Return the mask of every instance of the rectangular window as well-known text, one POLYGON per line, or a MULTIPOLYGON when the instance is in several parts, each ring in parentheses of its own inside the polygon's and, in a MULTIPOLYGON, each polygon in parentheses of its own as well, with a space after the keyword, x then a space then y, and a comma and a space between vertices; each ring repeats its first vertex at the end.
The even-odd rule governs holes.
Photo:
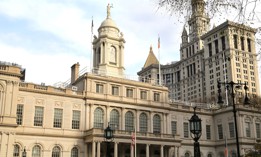
POLYGON ((238 49, 238 40, 237 42, 238 38, 237 40, 237 35, 233 35, 234 43, 234 48, 237 49, 238 49))
POLYGON ((248 52, 251 52, 251 40, 248 38, 247 40, 248 52))
POLYGON ((158 93, 154 93, 154 101, 155 101, 159 102, 160 100, 160 94, 158 93))
POLYGON ((184 134, 184 138, 188 138, 189 136, 189 130, 188 123, 186 122, 183 123, 184 134))
POLYGON ((223 129, 221 124, 219 125, 218 126, 218 135, 219 139, 223 139, 223 129))
POLYGON ((133 98, 133 89, 129 88, 127 88, 126 91, 126 97, 131 98, 133 98))
POLYGON ((103 84, 96 84, 96 93, 103 93, 103 84))
POLYGON ((215 40, 215 53, 217 54, 219 52, 218 41, 219 40, 215 40))
POLYGON ((36 106, 35 109, 34 122, 34 126, 43 126, 43 114, 44 108, 42 107, 36 106))
POLYGON ((148 99, 147 98, 147 92, 145 91, 141 91, 140 94, 140 98, 144 100, 148 99))
POLYGON ((226 49, 225 36, 223 36, 221 37, 222 47, 222 51, 224 51, 226 49))
POLYGON ((61 128, 62 126, 63 111, 64 110, 55 108, 54 111, 54 116, 53 127, 57 128, 61 128))
POLYGON ((206 125, 206 139, 211 139, 211 126, 210 125, 206 125))
POLYGON ((73 110, 72 123, 72 129, 79 129, 80 127, 80 111, 73 110))
POLYGON ((171 124, 172 134, 175 135, 177 134, 177 122, 175 121, 171 121, 171 124))
POLYGON ((250 126, 250 122, 245 122, 245 125, 246 137, 251 137, 251 131, 250 128, 251 130, 250 126))
POLYGON ((256 138, 261 138, 260 125, 260 123, 256 123, 256 138))
POLYGON ((119 95, 119 87, 117 86, 112 86, 112 95, 119 95))
POLYGON ((235 126, 233 122, 230 122, 229 124, 229 128, 230 138, 234 138, 235 136, 235 130, 234 127, 235 129, 234 125, 235 126))
POLYGON ((241 42, 241 50, 245 51, 243 50, 245 50, 244 41, 244 37, 242 37, 240 38, 241 42))
POLYGON ((22 125, 23 119, 23 105, 19 104, 17 106, 16 116, 17 114, 16 121, 17 125, 22 125))
POLYGON ((210 58, 212 55, 212 44, 210 42, 208 45, 209 55, 210 58))

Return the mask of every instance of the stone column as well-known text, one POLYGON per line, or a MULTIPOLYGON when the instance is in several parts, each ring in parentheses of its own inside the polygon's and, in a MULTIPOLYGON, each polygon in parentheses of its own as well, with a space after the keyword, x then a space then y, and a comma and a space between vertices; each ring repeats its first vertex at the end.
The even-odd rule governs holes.
POLYGON ((116 141, 114 144, 114 157, 118 157, 118 143, 116 141))
POLYGON ((160 157, 164 157, 164 147, 165 146, 161 145, 160 150, 160 157))
MULTIPOLYGON (((86 110, 85 111, 85 115, 87 116, 91 114, 90 109, 90 104, 86 103, 85 106, 86 110)), ((85 130, 91 129, 90 128, 90 120, 89 122, 87 117, 86 116, 84 122, 85 120, 85 130)))
POLYGON ((161 114, 163 115, 162 122, 163 122, 162 125, 163 125, 162 128, 162 132, 160 132, 165 134, 166 132, 166 120, 165 113, 161 114))
POLYGON ((150 151, 149 146, 151 145, 147 144, 146 145, 146 157, 150 157, 149 152, 150 151))
POLYGON ((96 155, 96 151, 95 153, 96 149, 96 142, 93 141, 92 144, 92 157, 95 157, 96 155))
POLYGON ((149 124, 148 122, 149 126, 149 130, 147 131, 152 132, 153 132, 153 119, 152 114, 153 113, 149 112, 149 119, 148 117, 149 121, 149 124))
POLYGON ((122 126, 121 130, 125 130, 125 115, 124 114, 125 108, 122 108, 121 113, 121 120, 122 118, 121 126, 122 126))
POLYGON ((179 145, 177 148, 177 157, 179 157, 179 145))
POLYGON ((173 150, 174 157, 177 157, 176 148, 176 146, 173 147, 174 151, 173 150))
POLYGON ((92 104, 90 104, 89 117, 89 129, 93 128, 93 121, 94 113, 93 115, 94 111, 93 112, 94 105, 92 104))
POLYGON ((136 127, 135 128, 138 133, 139 129, 139 117, 140 111, 136 111, 136 126, 135 124, 136 127))
POLYGON ((109 109, 111 107, 107 106, 106 105, 106 109, 105 114, 106 112, 105 117, 105 127, 104 125, 105 129, 108 125, 110 121, 109 116, 110 118, 109 114, 110 116, 109 109))
POLYGON ((100 142, 98 140, 97 145, 97 157, 100 157, 100 153, 101 151, 100 146, 100 142))

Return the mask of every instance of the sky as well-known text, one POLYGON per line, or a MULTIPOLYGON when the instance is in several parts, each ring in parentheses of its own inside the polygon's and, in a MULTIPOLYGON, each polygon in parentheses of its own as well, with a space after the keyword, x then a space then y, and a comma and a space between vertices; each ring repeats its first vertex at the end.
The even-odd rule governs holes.
MULTIPOLYGON (((53 85, 59 82, 64 82, 70 79, 70 67, 79 61, 81 69, 85 68, 90 69, 91 53, 91 23, 93 18, 94 26, 94 34, 98 36, 97 30, 102 22, 106 17, 106 12, 107 4, 110 3, 114 6, 111 10, 111 16, 124 36, 126 41, 125 46, 125 74, 132 77, 137 76, 137 72, 141 70, 147 58, 151 45, 156 56, 158 56, 157 42, 159 35, 161 40, 160 59, 161 64, 171 63, 173 61, 178 61, 180 56, 179 51, 181 40, 181 35, 184 25, 176 16, 171 16, 163 9, 159 10, 155 0, 112 0, 108 1, 102 0, 6 0, 0 0, 0 61, 16 63, 26 69, 26 82, 31 82, 39 84, 44 83, 47 85, 53 85)), ((225 22, 225 19, 220 21, 225 22)))

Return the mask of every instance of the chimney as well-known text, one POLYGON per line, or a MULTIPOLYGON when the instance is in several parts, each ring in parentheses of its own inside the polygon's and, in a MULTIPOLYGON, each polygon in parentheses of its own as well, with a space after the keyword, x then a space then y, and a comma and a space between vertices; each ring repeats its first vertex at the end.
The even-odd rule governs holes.
POLYGON ((80 65, 78 61, 76 64, 72 65, 71 70, 71 84, 72 84, 78 79, 79 75, 79 69, 80 65))

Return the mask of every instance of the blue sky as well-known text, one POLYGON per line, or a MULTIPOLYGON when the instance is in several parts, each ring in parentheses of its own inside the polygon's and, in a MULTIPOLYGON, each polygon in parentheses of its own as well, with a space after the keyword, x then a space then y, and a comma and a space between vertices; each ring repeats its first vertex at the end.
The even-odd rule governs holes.
POLYGON ((175 16, 170 16, 163 9, 159 11, 155 0, 111 0, 109 1, 99 0, 6 0, 0 0, 0 47, 1 61, 16 63, 26 69, 26 81, 29 82, 39 83, 43 82, 49 85, 53 85, 54 83, 70 79, 70 68, 74 63, 79 62, 82 70, 85 66, 90 67, 91 47, 91 21, 93 16, 94 24, 94 34, 98 35, 97 30, 101 23, 106 17, 106 7, 108 2, 113 4, 111 11, 112 18, 123 33, 126 41, 125 48, 125 74, 131 76, 136 76, 136 73, 141 69, 145 62, 149 52, 150 45, 152 45, 155 54, 157 55, 157 39, 159 33, 161 40, 160 60, 162 64, 171 63, 169 62, 179 60, 179 46, 181 41, 180 37, 184 24, 179 22, 175 16))

